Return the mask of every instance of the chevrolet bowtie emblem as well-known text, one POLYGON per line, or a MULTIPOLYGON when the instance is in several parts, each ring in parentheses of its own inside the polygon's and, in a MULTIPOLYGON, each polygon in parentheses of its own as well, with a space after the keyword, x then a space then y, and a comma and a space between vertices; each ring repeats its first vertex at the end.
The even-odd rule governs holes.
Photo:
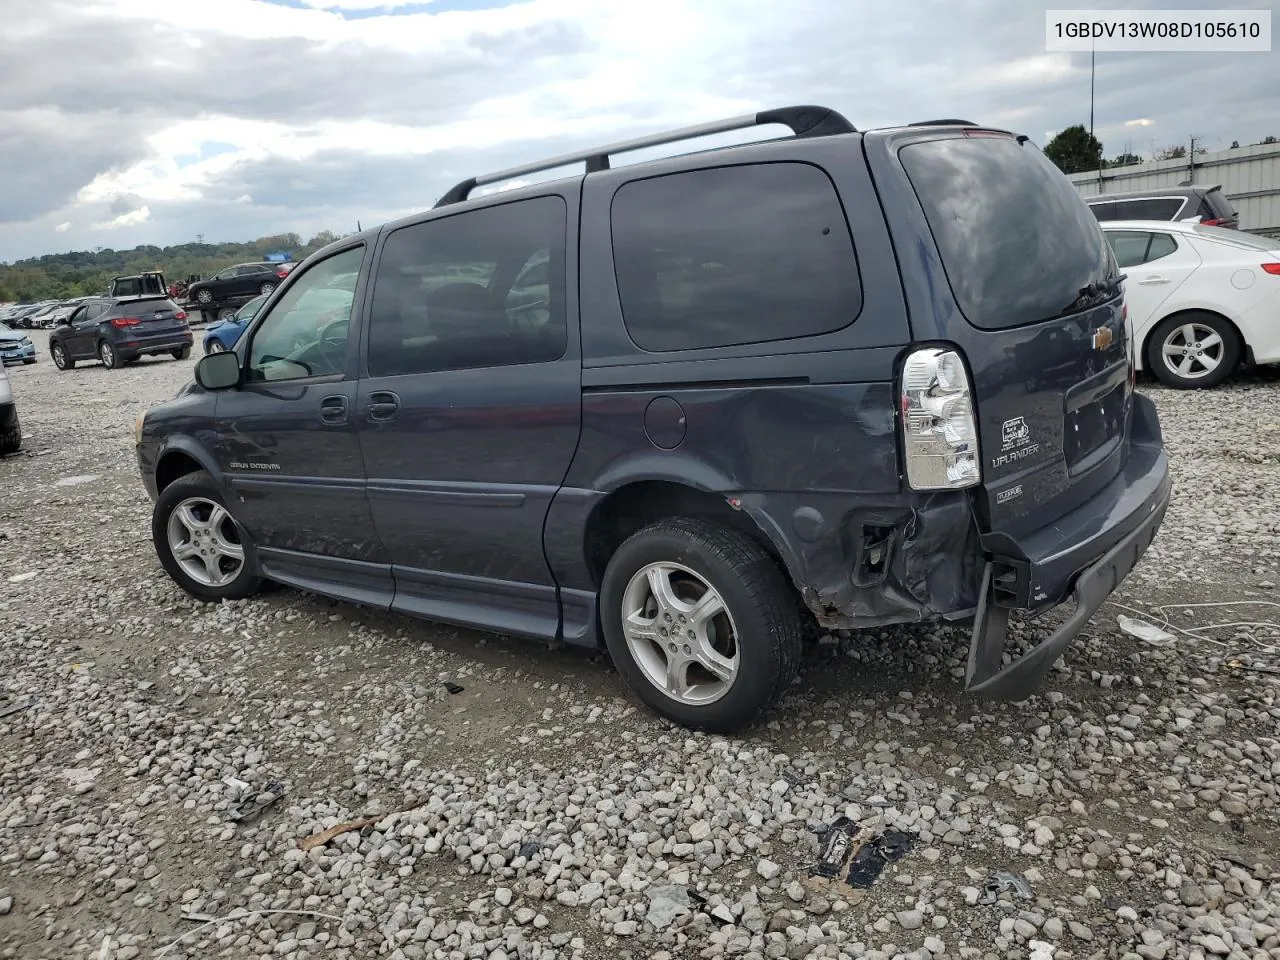
POLYGON ((1112 344, 1114 339, 1112 331, 1107 327, 1101 327, 1092 332, 1092 345, 1094 350, 1105 350, 1112 344))

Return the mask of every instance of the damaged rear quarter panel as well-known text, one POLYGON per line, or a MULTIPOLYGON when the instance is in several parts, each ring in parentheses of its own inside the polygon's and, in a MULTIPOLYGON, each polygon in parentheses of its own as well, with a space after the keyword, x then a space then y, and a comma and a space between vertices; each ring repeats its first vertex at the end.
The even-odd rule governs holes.
POLYGON ((975 607, 980 569, 969 498, 963 493, 915 494, 905 490, 900 476, 893 385, 887 382, 750 386, 609 390, 584 395, 584 437, 566 486, 609 491, 639 480, 671 480, 723 496, 747 514, 778 551, 792 580, 823 626, 835 629, 918 621, 975 607), (642 413, 659 396, 675 397, 686 415, 686 436, 676 450, 656 451, 645 438, 642 413), (882 562, 867 564, 866 529, 883 531, 882 562))

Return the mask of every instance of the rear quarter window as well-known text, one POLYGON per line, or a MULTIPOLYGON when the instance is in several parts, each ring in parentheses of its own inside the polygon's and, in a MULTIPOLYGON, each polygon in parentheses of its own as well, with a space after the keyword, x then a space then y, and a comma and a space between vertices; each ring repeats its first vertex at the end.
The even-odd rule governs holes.
POLYGON ((986 329, 1012 328, 1059 316, 1075 302, 1084 287, 1107 280, 1114 262, 1097 221, 1070 181, 1034 145, 1007 137, 982 136, 921 141, 905 145, 898 154, 920 202, 941 257, 946 276, 961 311, 973 325, 986 329))
POLYGON ((838 330, 854 322, 861 308, 862 294, 852 237, 836 189, 824 171, 808 163, 785 162, 713 168, 672 174, 626 183, 616 192, 611 209, 612 246, 622 311, 628 335, 641 350, 656 352, 735 346, 819 335, 838 330))

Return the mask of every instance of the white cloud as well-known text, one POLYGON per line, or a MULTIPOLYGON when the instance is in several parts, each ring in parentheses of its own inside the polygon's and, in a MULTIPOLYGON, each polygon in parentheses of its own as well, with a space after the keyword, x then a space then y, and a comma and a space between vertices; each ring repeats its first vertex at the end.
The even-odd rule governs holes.
MULTIPOLYGON (((430 205, 450 184, 471 176, 607 141, 789 103, 824 103, 842 111, 860 128, 949 115, 1030 132, 1089 122, 1089 56, 1044 52, 1040 9, 1021 4, 924 0, 893 17, 868 0, 837 4, 824 0, 653 0, 644 4, 587 0, 529 0, 483 10, 420 8, 420 0, 304 0, 307 8, 250 0, 10 0, 0 44, 0 183, 0 259, 94 243, 93 230, 112 229, 116 243, 169 243, 201 232, 212 239, 247 239, 268 233, 349 228, 430 205), (340 10, 376 14, 346 20, 340 10)), ((1097 58, 1096 128, 1109 155, 1120 150, 1134 126, 1250 143, 1271 132, 1273 95, 1264 70, 1241 71, 1240 55, 1109 55, 1097 58), (1215 109, 1224 84, 1233 90, 1231 113, 1215 109)), ((1235 0, 1244 6, 1266 8, 1265 0, 1235 0)))
POLYGON ((93 224, 93 230, 113 230, 145 223, 150 217, 150 210, 148 206, 144 205, 136 209, 126 212, 107 220, 93 224))

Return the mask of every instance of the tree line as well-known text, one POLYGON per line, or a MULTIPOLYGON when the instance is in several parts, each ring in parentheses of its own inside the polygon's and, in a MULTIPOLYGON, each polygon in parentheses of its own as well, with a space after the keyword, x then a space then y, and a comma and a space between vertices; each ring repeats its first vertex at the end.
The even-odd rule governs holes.
POLYGON ((0 302, 30 302, 95 295, 106 291, 113 277, 160 269, 169 283, 195 275, 205 277, 235 263, 263 260, 268 254, 289 253, 296 262, 340 237, 337 233, 322 231, 305 242, 295 233, 268 236, 241 243, 189 243, 163 247, 142 244, 130 250, 101 249, 52 254, 17 261, 11 264, 0 263, 0 302))
MULTIPOLYGON (((1064 128, 1045 145, 1044 154, 1065 173, 1069 174, 1143 163, 1142 157, 1125 151, 1109 161, 1104 157, 1102 143, 1088 131, 1082 123, 1064 128)), ((1181 159, 1186 158, 1188 149, 1187 145, 1172 145, 1154 151, 1154 160, 1181 159)), ((1277 143, 1276 136, 1268 136, 1255 145, 1277 143)), ((1240 143, 1233 140, 1229 149, 1239 149, 1240 143)), ((1197 148, 1197 155, 1203 152, 1197 148)))

